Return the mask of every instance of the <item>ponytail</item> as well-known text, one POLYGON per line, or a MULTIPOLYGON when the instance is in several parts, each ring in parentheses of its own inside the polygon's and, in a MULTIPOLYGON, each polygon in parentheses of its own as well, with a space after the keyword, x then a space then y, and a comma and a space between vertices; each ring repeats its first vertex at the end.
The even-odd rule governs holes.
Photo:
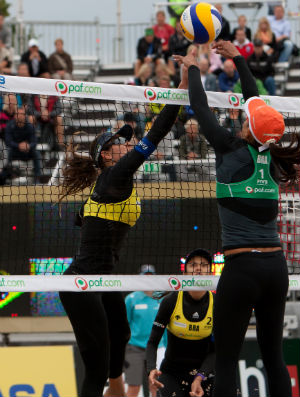
POLYGON ((291 134, 291 139, 287 146, 278 145, 273 143, 269 145, 270 153, 272 157, 273 162, 279 172, 279 181, 288 185, 292 185, 299 181, 299 173, 297 167, 294 166, 300 163, 300 135, 295 133, 291 134))
MULTIPOLYGON (((92 157, 88 154, 82 154, 82 152, 77 151, 78 147, 73 145, 72 141, 68 146, 66 150, 66 163, 63 169, 63 182, 61 188, 61 192, 59 196, 59 202, 61 202, 65 197, 69 195, 73 195, 79 192, 92 185, 96 181, 98 174, 97 170, 94 164, 92 157)), ((73 134, 78 136, 78 133, 73 134)), ((92 144, 93 145, 95 141, 93 141, 92 144)))

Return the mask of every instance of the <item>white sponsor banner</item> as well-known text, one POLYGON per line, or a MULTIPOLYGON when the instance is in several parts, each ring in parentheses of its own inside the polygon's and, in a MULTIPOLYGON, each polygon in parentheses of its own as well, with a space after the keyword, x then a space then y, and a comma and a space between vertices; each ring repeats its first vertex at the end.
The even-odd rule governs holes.
MULTIPOLYGON (((165 89, 157 87, 144 87, 136 86, 74 81, 37 78, 30 78, 11 76, 0 76, 0 91, 8 92, 34 94, 53 95, 64 97, 93 98, 97 99, 149 103, 189 105, 188 91, 179 89, 165 89)), ((229 108, 243 109, 244 100, 241 94, 233 94, 213 92, 207 92, 208 103, 210 107, 229 108)), ((300 114, 300 98, 288 97, 262 96, 266 103, 281 112, 290 112, 300 114)))
MULTIPOLYGON (((19 292, 50 291, 67 291, 82 292, 105 291, 169 291, 192 290, 215 290, 220 276, 196 276, 174 275, 74 275, 48 276, 44 275, 28 276, 14 276, 8 275, 0 277, 0 292, 6 292, 15 291, 19 292)), ((300 275, 290 276, 290 290, 300 290, 300 275)))

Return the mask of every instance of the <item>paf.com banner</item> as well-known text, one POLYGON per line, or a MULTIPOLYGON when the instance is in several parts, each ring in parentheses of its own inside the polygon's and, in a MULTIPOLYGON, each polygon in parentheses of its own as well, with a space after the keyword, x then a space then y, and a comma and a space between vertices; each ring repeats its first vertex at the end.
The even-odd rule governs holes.
POLYGON ((0 375, 0 397, 77 397, 75 370, 72 346, 39 346, 37 347, 6 347, 0 348, 0 375))

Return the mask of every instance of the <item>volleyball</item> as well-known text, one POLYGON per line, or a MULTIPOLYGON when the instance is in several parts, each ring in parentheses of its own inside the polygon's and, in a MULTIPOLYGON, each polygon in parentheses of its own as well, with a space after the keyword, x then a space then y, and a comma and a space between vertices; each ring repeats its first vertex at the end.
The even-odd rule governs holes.
POLYGON ((221 15, 217 9, 213 6, 207 3, 197 3, 187 7, 184 11, 181 16, 180 22, 183 33, 186 39, 192 42, 200 44, 210 43, 217 38, 221 31, 222 25, 222 19, 221 15))

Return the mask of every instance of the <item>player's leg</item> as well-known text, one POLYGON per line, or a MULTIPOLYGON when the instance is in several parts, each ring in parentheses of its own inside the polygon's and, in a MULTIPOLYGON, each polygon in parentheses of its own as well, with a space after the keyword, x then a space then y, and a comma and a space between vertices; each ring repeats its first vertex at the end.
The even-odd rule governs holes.
POLYGON ((83 384, 80 393, 80 397, 97 397, 102 396, 103 391, 109 372, 109 330, 106 315, 101 298, 101 293, 85 292, 87 293, 71 292, 60 292, 60 298, 67 314, 71 322, 76 338, 80 353, 84 362, 85 370, 85 374, 83 384))
POLYGON ((110 386, 106 393, 107 396, 122 396, 125 394, 123 381, 121 376, 123 371, 126 346, 130 338, 130 329, 127 318, 126 308, 123 296, 121 292, 107 292, 103 294, 103 304, 105 309, 108 322, 110 343, 110 359, 109 374, 110 386))
POLYGON ((291 396, 291 382, 290 377, 284 362, 282 346, 283 328, 284 317, 286 297, 288 288, 288 273, 284 255, 280 252, 274 255, 270 255, 269 259, 264 258, 264 264, 267 268, 267 259, 269 262, 269 271, 265 271, 266 283, 263 295, 255 307, 255 311, 257 322, 257 338, 261 351, 264 364, 268 377, 270 397, 287 397, 291 396))
POLYGON ((215 397, 221 397, 228 396, 233 397, 237 395, 236 372, 239 354, 242 346, 249 322, 256 297, 258 291, 255 280, 247 275, 246 266, 247 259, 245 255, 238 254, 227 257, 226 262, 219 281, 215 300, 214 313, 214 332, 216 351, 216 372, 213 395, 215 397))
POLYGON ((143 384, 144 367, 145 355, 145 350, 133 345, 127 345, 126 349, 124 370, 125 374, 125 381, 128 385, 127 393, 127 397, 137 397, 142 384, 143 384))

